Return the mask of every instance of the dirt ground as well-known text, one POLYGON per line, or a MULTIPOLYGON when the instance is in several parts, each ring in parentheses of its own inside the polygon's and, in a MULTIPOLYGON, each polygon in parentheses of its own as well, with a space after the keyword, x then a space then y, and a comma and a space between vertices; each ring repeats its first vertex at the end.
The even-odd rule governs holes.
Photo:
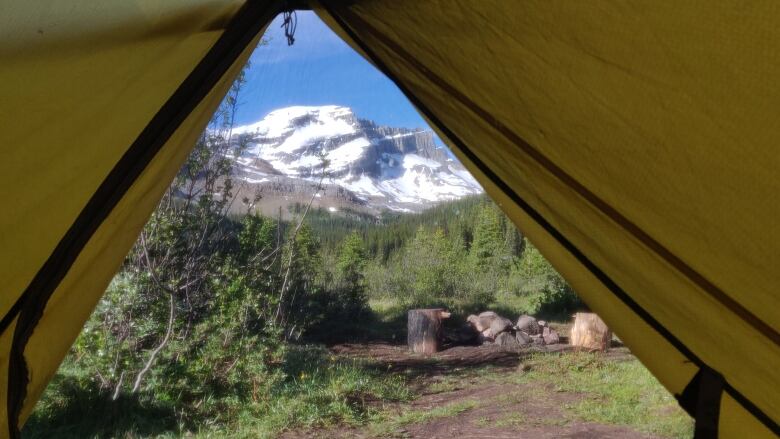
MULTIPOLYGON (((583 422, 566 416, 565 407, 580 401, 588 395, 557 391, 551 385, 529 384, 517 384, 501 378, 524 368, 522 360, 530 351, 507 352, 493 346, 457 347, 445 350, 432 357, 411 354, 402 346, 379 343, 364 344, 345 344, 332 347, 332 352, 340 356, 371 359, 371 366, 391 372, 407 374, 418 397, 409 403, 382 406, 382 410, 398 413, 432 413, 439 410, 435 416, 421 417, 419 422, 410 422, 390 429, 378 430, 369 426, 355 428, 349 427, 287 432, 280 436, 285 439, 312 438, 370 438, 377 437, 449 439, 556 438, 650 438, 654 437, 620 426, 583 422), (456 407, 451 413, 441 410, 448 407, 456 407), (489 380, 485 370, 485 366, 489 366, 489 380)), ((606 354, 617 361, 632 357, 626 348, 617 348, 606 354)), ((553 345, 540 349, 546 351, 562 351, 570 349, 565 345, 553 345)))

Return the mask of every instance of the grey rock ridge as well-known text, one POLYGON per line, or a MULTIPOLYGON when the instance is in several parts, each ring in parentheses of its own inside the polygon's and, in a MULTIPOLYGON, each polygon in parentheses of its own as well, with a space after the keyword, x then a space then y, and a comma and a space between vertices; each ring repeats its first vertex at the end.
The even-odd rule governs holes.
POLYGON ((349 108, 337 106, 306 107, 296 106, 273 111, 257 123, 234 128, 234 141, 248 145, 237 159, 236 179, 242 182, 245 190, 260 193, 265 198, 288 198, 282 201, 304 201, 306 194, 312 195, 321 178, 326 189, 318 195, 317 205, 333 211, 346 207, 357 207, 378 212, 384 209, 399 211, 419 211, 437 202, 456 199, 467 195, 481 193, 482 189, 460 163, 442 146, 438 145, 431 130, 383 126, 357 117, 349 108))

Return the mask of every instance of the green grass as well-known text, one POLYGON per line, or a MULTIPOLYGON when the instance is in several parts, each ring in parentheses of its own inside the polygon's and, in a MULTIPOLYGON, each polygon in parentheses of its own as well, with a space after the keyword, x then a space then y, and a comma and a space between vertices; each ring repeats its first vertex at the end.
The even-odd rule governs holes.
POLYGON ((51 381, 23 430, 23 438, 91 438, 114 437, 145 437, 154 436, 162 432, 178 429, 173 405, 164 401, 152 401, 141 398, 132 398, 120 397, 117 401, 112 401, 107 391, 99 389, 96 382, 88 377, 86 373, 75 368, 69 362, 65 362, 51 381))
POLYGON ((525 364, 530 367, 530 371, 516 373, 515 381, 521 383, 549 383, 558 391, 582 393, 586 397, 581 401, 566 408, 582 420, 608 424, 626 425, 639 431, 665 437, 682 438, 691 437, 693 425, 691 418, 679 407, 674 399, 641 363, 634 359, 622 361, 608 360, 598 354, 580 353, 568 353, 556 355, 536 355, 528 359, 525 364))
POLYGON ((492 425, 499 428, 513 428, 522 427, 528 424, 528 420, 524 414, 515 412, 516 413, 509 413, 505 414, 494 421, 492 425))
POLYGON ((349 424, 356 425, 364 423, 381 408, 381 403, 403 401, 409 400, 412 396, 402 376, 394 375, 381 375, 363 367, 361 363, 356 361, 338 361, 329 355, 327 365, 316 359, 302 363, 300 367, 292 368, 291 374, 294 378, 280 389, 270 403, 251 414, 248 424, 255 425, 247 430, 260 435, 269 435, 286 429, 305 427, 324 427, 339 424, 349 424))
POLYGON ((408 425, 425 423, 438 418, 454 417, 466 411, 477 407, 478 402, 473 400, 465 400, 456 402, 443 406, 433 408, 429 410, 413 409, 408 409, 397 415, 391 415, 386 413, 375 416, 370 423, 369 428, 371 435, 378 437, 392 437, 403 427, 408 425))
MULTIPOLYGON (((268 394, 259 396, 256 401, 232 401, 232 408, 239 413, 231 424, 218 426, 205 422, 197 429, 188 429, 176 422, 176 408, 173 402, 156 401, 152 398, 124 399, 112 404, 105 394, 85 385, 84 377, 66 366, 55 378, 25 429, 25 437, 99 438, 106 437, 132 438, 145 437, 176 438, 272 438, 284 430, 352 426, 364 428, 367 434, 378 437, 391 437, 405 434, 404 427, 437 419, 456 416, 477 406, 477 401, 466 399, 423 411, 404 404, 415 397, 409 378, 402 374, 383 373, 361 361, 336 358, 323 348, 314 346, 291 346, 283 369, 287 377, 268 394)), ((560 426, 574 419, 607 424, 624 425, 639 431, 664 437, 690 437, 693 423, 668 393, 636 359, 619 361, 588 353, 567 353, 562 354, 539 354, 529 357, 517 372, 499 372, 492 366, 458 369, 442 376, 425 389, 427 393, 448 392, 489 382, 532 384, 527 393, 503 395, 496 402, 512 404, 529 397, 544 398, 550 389, 582 395, 581 399, 565 407, 565 417, 550 421, 560 426)), ((492 419, 480 419, 475 423, 510 428, 547 421, 536 421, 518 413, 508 413, 492 419)))
POLYGON ((428 386, 427 392, 431 394, 451 392, 459 389, 462 385, 459 380, 453 379, 443 379, 443 380, 435 382, 428 386))
POLYGON ((382 319, 392 318, 405 310, 399 305, 399 301, 395 299, 385 297, 383 298, 373 298, 369 300, 369 308, 382 319))
MULTIPOLYGON (((233 412, 228 423, 204 418, 196 427, 180 424, 175 400, 145 394, 112 402, 106 391, 98 389, 86 372, 74 369, 66 362, 48 388, 24 430, 24 437, 35 438, 139 438, 143 437, 176 438, 271 438, 286 430, 326 428, 344 426, 360 427, 366 434, 379 437, 403 436, 405 426, 458 415, 476 407, 477 401, 467 399, 422 411, 405 404, 415 398, 419 378, 412 373, 388 373, 375 363, 335 357, 321 346, 290 346, 280 370, 282 378, 251 401, 220 401, 233 412)), ((614 360, 598 354, 566 353, 562 354, 539 354, 528 357, 515 373, 492 366, 454 368, 427 382, 424 393, 444 393, 465 388, 477 387, 485 383, 531 384, 522 394, 510 393, 497 398, 497 403, 516 404, 529 397, 542 398, 549 395, 549 389, 578 394, 582 397, 565 408, 563 418, 534 420, 519 413, 509 413, 474 423, 510 428, 528 425, 562 425, 573 420, 622 425, 654 435, 677 438, 691 437, 692 421, 678 406, 674 399, 636 359, 614 360)), ((372 303, 380 321, 397 324, 399 312, 396 303, 386 301, 372 303)))
POLYGON ((498 292, 495 297, 495 301, 488 306, 487 309, 503 310, 509 313, 504 316, 515 320, 520 314, 529 314, 533 312, 535 306, 534 302, 536 298, 536 294, 521 295, 508 292, 498 292))

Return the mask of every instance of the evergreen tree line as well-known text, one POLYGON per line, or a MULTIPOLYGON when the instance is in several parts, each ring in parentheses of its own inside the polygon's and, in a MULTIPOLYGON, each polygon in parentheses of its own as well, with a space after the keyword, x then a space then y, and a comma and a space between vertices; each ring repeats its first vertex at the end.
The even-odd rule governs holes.
MULTIPOLYGON (((372 258, 379 256, 385 258, 403 247, 408 240, 413 239, 420 226, 441 228, 446 232, 455 227, 471 230, 477 209, 488 200, 484 195, 476 195, 438 205, 417 214, 407 214, 385 211, 378 217, 348 209, 334 214, 322 208, 310 210, 306 220, 327 252, 338 247, 345 237, 355 232, 363 239, 367 255, 372 258)), ((306 207, 299 203, 290 206, 290 212, 299 213, 306 207)))
MULTIPOLYGON (((400 214, 387 211, 378 218, 352 211, 333 213, 323 209, 311 210, 306 220, 326 255, 338 250, 345 237, 362 240, 366 255, 364 288, 368 298, 396 303, 399 307, 445 306, 456 311, 469 312, 493 306, 520 308, 522 312, 541 313, 549 317, 562 317, 583 306, 572 289, 503 213, 486 195, 476 195, 438 205, 417 214, 400 214)), ((301 213, 305 207, 299 204, 291 206, 291 211, 301 213)))
MULTIPOLYGON (((494 203, 484 196, 478 196, 436 207, 422 214, 406 217, 396 230, 403 230, 396 248, 387 253, 379 252, 366 265, 366 288, 370 298, 394 301, 405 307, 442 306, 461 313, 483 310, 490 307, 513 308, 512 312, 542 313, 548 316, 562 316, 581 306, 574 292, 569 286, 494 203)), ((367 238, 383 242, 382 225, 379 231, 366 233, 367 238)))

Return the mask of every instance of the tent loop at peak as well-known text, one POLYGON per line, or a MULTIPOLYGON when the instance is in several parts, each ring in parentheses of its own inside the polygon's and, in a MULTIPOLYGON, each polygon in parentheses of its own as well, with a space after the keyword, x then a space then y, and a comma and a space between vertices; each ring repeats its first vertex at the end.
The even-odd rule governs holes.
POLYGON ((283 12, 283 22, 281 26, 284 28, 284 33, 287 40, 288 47, 291 46, 295 43, 295 39, 294 35, 296 31, 297 27, 297 17, 295 9, 290 9, 283 12))

